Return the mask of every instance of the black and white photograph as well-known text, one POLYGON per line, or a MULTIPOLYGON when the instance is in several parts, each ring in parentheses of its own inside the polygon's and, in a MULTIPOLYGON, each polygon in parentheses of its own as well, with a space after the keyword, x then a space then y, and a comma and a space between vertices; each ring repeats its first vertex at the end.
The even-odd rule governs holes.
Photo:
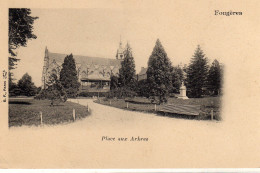
POLYGON ((27 1, 23 4, 15 1, 5 2, 1 14, 1 21, 5 26, 6 33, 1 31, 1 50, 6 51, 1 57, 1 111, 3 130, 2 145, 0 159, 0 168, 12 168, 101 169, 196 168, 258 168, 260 164, 260 129, 259 93, 260 89, 260 65, 258 50, 260 38, 259 34, 260 24, 258 20, 260 3, 256 1, 210 1, 181 1, 177 0, 151 1, 71 1, 27 1))

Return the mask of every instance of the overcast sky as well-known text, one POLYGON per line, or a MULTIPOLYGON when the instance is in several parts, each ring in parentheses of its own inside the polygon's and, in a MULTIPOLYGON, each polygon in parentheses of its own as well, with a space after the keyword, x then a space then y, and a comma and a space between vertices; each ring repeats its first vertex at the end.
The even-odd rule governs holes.
MULTIPOLYGON (((146 67, 148 59, 153 49, 156 39, 159 38, 174 66, 182 62, 188 64, 198 44, 200 44, 204 52, 211 62, 216 59, 223 63, 227 60, 231 50, 240 46, 241 40, 245 40, 245 33, 242 27, 255 25, 254 21, 251 22, 245 19, 249 16, 215 16, 214 10, 218 7, 223 10, 229 10, 226 3, 224 9, 216 2, 207 2, 206 8, 202 8, 200 3, 194 3, 169 1, 173 3, 166 4, 162 7, 144 8, 123 8, 63 9, 32 9, 32 16, 37 16, 40 18, 34 22, 34 33, 39 37, 35 40, 29 41, 27 47, 22 47, 17 50, 18 56, 21 60, 14 72, 16 79, 20 79, 23 74, 27 72, 32 76, 34 82, 37 86, 41 86, 41 78, 45 46, 47 46, 50 52, 99 57, 111 58, 115 58, 121 34, 123 45, 128 41, 132 48, 136 66, 136 71, 139 72, 142 66, 146 67)), ((240 4, 240 7, 246 8, 249 4, 240 4)), ((250 29, 254 32, 254 26, 250 29)))

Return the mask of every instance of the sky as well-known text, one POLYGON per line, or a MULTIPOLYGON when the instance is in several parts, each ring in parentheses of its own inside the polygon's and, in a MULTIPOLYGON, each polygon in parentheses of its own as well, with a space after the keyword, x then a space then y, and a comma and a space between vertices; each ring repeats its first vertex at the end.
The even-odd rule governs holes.
MULTIPOLYGON (((132 48, 137 74, 142 67, 147 67, 147 63, 157 39, 159 38, 165 50, 173 65, 178 65, 179 63, 188 64, 197 46, 199 44, 209 60, 210 65, 214 59, 219 60, 222 64, 233 60, 227 58, 233 53, 234 49, 248 42, 241 42, 241 40, 246 41, 245 36, 249 29, 255 32, 255 26, 245 30, 242 28, 255 25, 254 21, 247 20, 248 16, 215 16, 213 11, 217 8, 224 10, 230 10, 227 4, 219 4, 214 1, 203 2, 203 6, 199 3, 189 3, 189 1, 166 1, 171 3, 165 4, 161 3, 162 7, 156 8, 158 4, 146 7, 130 8, 123 7, 117 8, 67 8, 63 9, 47 8, 32 8, 32 16, 36 16, 40 17, 34 22, 34 34, 37 35, 37 39, 28 41, 27 47, 21 47, 17 49, 18 57, 21 59, 14 71, 14 77, 19 80, 26 71, 31 77, 36 86, 41 86, 41 79, 44 56, 44 52, 46 45, 50 52, 101 57, 114 59, 119 45, 120 37, 124 46, 128 42, 132 48), (206 5, 207 9, 202 7, 206 5)), ((252 4, 239 4, 239 9, 243 9, 252 4)))

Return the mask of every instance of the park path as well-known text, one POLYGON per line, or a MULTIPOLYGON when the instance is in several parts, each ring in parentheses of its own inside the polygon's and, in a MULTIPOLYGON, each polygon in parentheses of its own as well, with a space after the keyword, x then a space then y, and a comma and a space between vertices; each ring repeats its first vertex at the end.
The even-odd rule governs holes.
POLYGON ((246 121, 238 123, 238 121, 225 121, 221 122, 211 121, 202 121, 181 119, 158 116, 154 114, 127 111, 107 106, 94 103, 92 99, 69 100, 90 107, 92 114, 84 119, 73 123, 63 125, 36 127, 15 127, 10 129, 4 138, 5 145, 1 148, 0 167, 3 168, 168 168, 181 167, 185 168, 200 167, 259 167, 260 155, 258 151, 260 145, 259 134, 254 131, 252 125, 247 125, 246 121), (139 141, 101 141, 102 136, 115 137, 142 137, 149 138, 149 142, 139 141))

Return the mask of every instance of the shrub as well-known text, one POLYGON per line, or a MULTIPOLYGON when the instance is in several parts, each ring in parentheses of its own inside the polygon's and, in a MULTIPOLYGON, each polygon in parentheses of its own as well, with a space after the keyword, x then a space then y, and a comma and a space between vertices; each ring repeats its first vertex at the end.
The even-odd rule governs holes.
POLYGON ((150 96, 149 99, 151 102, 151 103, 156 104, 167 103, 168 102, 168 98, 167 97, 155 96, 150 96))
POLYGON ((106 92, 88 92, 84 91, 86 92, 81 92, 77 95, 83 97, 93 97, 93 96, 97 97, 97 96, 101 97, 105 97, 109 94, 106 92))
POLYGON ((112 90, 108 93, 107 98, 115 98, 113 97, 120 98, 124 98, 129 97, 131 98, 137 96, 137 93, 127 88, 123 87, 124 88, 119 88, 112 90))
POLYGON ((33 98, 38 100, 42 100, 46 99, 46 91, 44 90, 42 90, 38 93, 40 94, 38 94, 33 98))

